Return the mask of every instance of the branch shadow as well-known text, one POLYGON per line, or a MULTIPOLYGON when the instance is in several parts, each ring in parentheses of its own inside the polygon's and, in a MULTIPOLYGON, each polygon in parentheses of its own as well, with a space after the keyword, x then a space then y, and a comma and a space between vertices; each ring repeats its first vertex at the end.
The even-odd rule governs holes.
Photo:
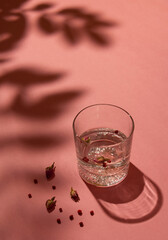
MULTIPOLYGON (((0 4, 0 52, 4 52, 9 51, 15 48, 21 39, 25 36, 27 28, 28 22, 25 14, 23 9, 21 9, 22 6, 30 0, 9 0, 7 1, 1 1, 0 4)), ((52 6, 52 4, 48 3, 43 3, 41 4, 37 4, 32 10, 36 11, 40 11, 48 8, 52 6)))
POLYGON ((115 27, 118 25, 115 21, 111 21, 103 19, 99 14, 93 13, 81 7, 69 7, 49 14, 44 14, 39 18, 38 23, 39 28, 43 33, 47 34, 55 34, 59 32, 62 33, 64 39, 72 46, 77 44, 83 40, 87 38, 93 43, 101 47, 110 45, 111 41, 108 36, 104 33, 104 29, 111 27, 115 27), (62 21, 59 21, 61 17, 62 21))
POLYGON ((99 188, 86 183, 86 185, 89 189, 105 213, 110 217, 120 222, 127 223, 138 223, 149 220, 156 215, 159 211, 163 203, 163 197, 161 191, 157 185, 150 179, 146 176, 136 167, 130 162, 130 166, 129 170, 128 175, 124 181, 116 186, 104 188, 99 188))
POLYGON ((75 98, 80 96, 82 92, 80 91, 71 90, 69 91, 65 91, 48 95, 39 100, 39 101, 31 103, 24 102, 24 98, 21 93, 17 95, 9 109, 5 110, 6 114, 8 112, 13 112, 18 115, 27 118, 34 120, 48 120, 54 118, 63 113, 66 109, 68 104, 75 98))
POLYGON ((117 22, 113 20, 107 20, 103 18, 100 14, 93 13, 86 9, 81 7, 66 7, 60 10, 52 12, 48 12, 48 9, 52 10, 51 9, 56 6, 52 3, 48 2, 34 5, 31 9, 21 8, 28 0, 12 0, 8 1, 1 1, 0 6, 0 53, 3 52, 9 51, 17 47, 19 42, 25 37, 28 27, 28 15, 25 14, 25 12, 37 12, 39 16, 37 20, 37 25, 40 31, 46 35, 61 33, 65 41, 72 46, 73 46, 81 42, 82 40, 87 39, 96 45, 102 47, 109 46, 112 41, 104 31, 105 29, 118 26, 117 22), (38 12, 42 12, 40 16, 38 12))
POLYGON ((46 83, 53 82, 60 80, 65 74, 61 72, 55 73, 48 73, 39 71, 32 69, 21 68, 9 72, 0 77, 0 85, 7 84, 18 86, 20 91, 18 93, 14 98, 11 104, 7 108, 0 111, 1 114, 4 114, 13 112, 19 116, 34 120, 48 120, 58 116, 64 112, 67 108, 71 101, 75 99, 80 96, 84 92, 81 90, 63 90, 60 92, 49 93, 39 99, 35 101, 31 102, 26 100, 25 94, 28 88, 28 87, 32 86, 46 83))

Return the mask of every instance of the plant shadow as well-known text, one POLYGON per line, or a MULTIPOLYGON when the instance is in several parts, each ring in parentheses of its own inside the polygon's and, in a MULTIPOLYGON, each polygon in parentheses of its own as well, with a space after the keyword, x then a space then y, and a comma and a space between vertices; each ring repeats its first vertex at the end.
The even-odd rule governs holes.
POLYGON ((112 42, 106 32, 105 34, 105 29, 118 26, 117 22, 113 20, 106 20, 99 14, 90 11, 82 7, 65 7, 61 9, 55 10, 55 5, 49 2, 36 4, 31 8, 27 8, 23 5, 29 1, 27 0, 18 0, 14 1, 10 0, 11 1, 4 1, 0 3, 0 53, 3 53, 12 50, 17 47, 19 42, 25 37, 31 27, 32 26, 28 26, 29 22, 29 13, 34 12, 38 13, 37 22, 34 23, 42 33, 49 36, 52 34, 57 35, 55 34, 60 33, 65 41, 72 46, 77 44, 84 40, 88 39, 92 43, 100 47, 109 46, 112 42))
POLYGON ((17 69, 10 71, 9 71, 1 76, 0 79, 0 85, 5 84, 16 85, 23 88, 24 87, 29 87, 29 86, 52 82, 60 80, 63 76, 64 78, 65 73, 61 72, 53 72, 55 73, 45 72, 40 70, 40 71, 34 68, 17 68, 17 69))
POLYGON ((111 187, 102 188, 96 187, 87 183, 86 184, 89 189, 101 207, 108 216, 120 222, 127 223, 139 223, 150 219, 156 215, 160 209, 163 203, 163 197, 161 191, 157 185, 150 179, 146 176, 134 165, 131 162, 128 174, 125 180, 119 184, 111 187))
POLYGON ((111 41, 107 35, 104 31, 107 28, 112 27, 116 27, 118 24, 114 21, 104 20, 99 14, 93 13, 81 7, 68 7, 55 12, 51 14, 44 14, 39 18, 38 23, 39 28, 43 33, 48 35, 52 34, 61 33, 66 42, 73 46, 85 39, 87 39, 98 46, 104 47, 110 45, 111 41), (60 20, 61 17, 61 22, 60 20))
POLYGON ((41 71, 28 68, 19 68, 6 73, 0 77, 0 86, 6 84, 19 87, 19 91, 13 99, 11 104, 7 108, 0 111, 1 114, 11 113, 12 112, 19 116, 30 119, 43 121, 44 120, 49 120, 62 114, 67 108, 71 101, 80 96, 84 92, 80 90, 63 90, 58 92, 46 93, 43 97, 43 94, 38 100, 34 101, 27 101, 26 94, 29 89, 29 87, 41 84, 43 85, 51 82, 55 82, 61 79, 65 74, 61 72, 51 73, 41 71))
POLYGON ((0 6, 0 52, 5 52, 11 50, 16 47, 16 46, 21 39, 25 36, 27 28, 27 19, 25 15, 21 12, 20 8, 23 4, 27 2, 29 0, 16 0, 14 1, 11 0, 7 1, 1 1, 0 6))
POLYGON ((48 120, 57 117, 61 114, 66 110, 67 106, 70 102, 72 100, 81 95, 82 92, 79 90, 72 90, 68 91, 63 91, 58 93, 54 93, 43 97, 39 100, 35 102, 31 103, 26 103, 22 95, 23 94, 17 95, 9 109, 10 112, 14 112, 16 114, 25 118, 28 118, 34 120, 41 120, 39 121, 48 120))
POLYGON ((1 140, 0 138, 0 149, 8 148, 11 146, 22 147, 36 151, 43 151, 48 149, 54 147, 58 146, 62 144, 67 140, 66 137, 61 134, 57 133, 55 137, 55 134, 37 133, 35 134, 23 134, 20 136, 10 137, 4 138, 1 140))

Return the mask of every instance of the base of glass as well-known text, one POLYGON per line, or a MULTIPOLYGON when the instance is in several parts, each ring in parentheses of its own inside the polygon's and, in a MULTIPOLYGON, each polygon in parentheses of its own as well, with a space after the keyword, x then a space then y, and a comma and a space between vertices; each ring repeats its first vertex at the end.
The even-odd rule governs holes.
POLYGON ((122 182, 126 177, 128 173, 129 167, 129 162, 122 170, 112 175, 103 175, 103 176, 98 174, 92 173, 83 168, 79 165, 78 164, 79 173, 80 177, 86 182, 89 184, 99 187, 110 187, 118 184, 122 182))

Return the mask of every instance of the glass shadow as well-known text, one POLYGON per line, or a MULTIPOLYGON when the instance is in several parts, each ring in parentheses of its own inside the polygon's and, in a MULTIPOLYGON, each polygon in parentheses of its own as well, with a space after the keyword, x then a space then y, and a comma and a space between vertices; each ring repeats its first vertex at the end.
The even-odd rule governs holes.
POLYGON ((161 207, 163 203, 163 197, 161 191, 157 185, 149 178, 145 175, 134 165, 131 162, 128 174, 125 180, 119 184, 115 186, 105 188, 103 187, 100 188, 86 183, 87 186, 99 204, 107 215, 116 220, 125 223, 137 223, 145 221, 152 218, 157 214, 161 207))

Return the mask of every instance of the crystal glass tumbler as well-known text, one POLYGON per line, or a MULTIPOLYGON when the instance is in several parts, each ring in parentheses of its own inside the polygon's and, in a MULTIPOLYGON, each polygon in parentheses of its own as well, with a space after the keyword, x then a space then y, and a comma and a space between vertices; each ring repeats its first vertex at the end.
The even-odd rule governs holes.
POLYGON ((87 107, 83 109, 78 113, 74 119, 73 124, 73 128, 74 136, 77 158, 79 173, 82 179, 88 183, 101 187, 106 187, 115 185, 119 183, 124 180, 128 173, 132 139, 134 130, 134 123, 133 119, 129 113, 120 107, 114 105, 108 104, 96 104, 87 107))

